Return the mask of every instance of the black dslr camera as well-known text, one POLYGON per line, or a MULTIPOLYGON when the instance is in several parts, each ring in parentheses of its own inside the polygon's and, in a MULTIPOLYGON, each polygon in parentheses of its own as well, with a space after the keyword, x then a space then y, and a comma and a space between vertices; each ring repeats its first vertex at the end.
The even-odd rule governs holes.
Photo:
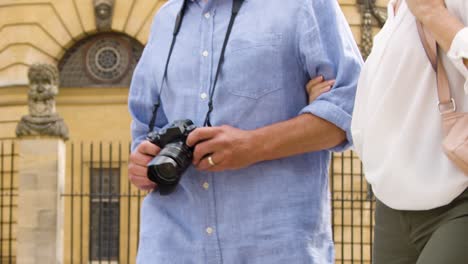
POLYGON ((168 195, 174 191, 180 180, 182 175, 190 165, 192 163, 193 153, 193 149, 186 145, 186 140, 189 134, 196 129, 196 127, 191 120, 179 120, 174 122, 157 132, 150 132, 147 136, 147 140, 161 148, 160 152, 148 165, 148 178, 158 185, 158 189, 161 195, 168 195))

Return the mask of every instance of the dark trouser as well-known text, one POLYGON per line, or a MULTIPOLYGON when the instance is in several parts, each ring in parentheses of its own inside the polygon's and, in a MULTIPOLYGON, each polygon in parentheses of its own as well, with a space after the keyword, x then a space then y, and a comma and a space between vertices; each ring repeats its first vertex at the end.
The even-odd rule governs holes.
POLYGON ((377 200, 376 213, 375 238, 374 249, 374 264, 468 264, 468 190, 465 190, 460 196, 451 203, 442 207, 425 211, 401 211, 392 209, 388 207, 381 202, 377 200))

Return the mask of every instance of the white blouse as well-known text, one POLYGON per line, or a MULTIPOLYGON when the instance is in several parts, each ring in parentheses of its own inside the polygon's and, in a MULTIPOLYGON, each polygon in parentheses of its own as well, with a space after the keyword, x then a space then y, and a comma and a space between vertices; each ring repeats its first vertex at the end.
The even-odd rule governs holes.
MULTIPOLYGON (((377 198, 390 207, 401 210, 427 210, 448 204, 468 187, 468 178, 449 161, 441 147, 442 138, 441 119, 438 109, 436 77, 419 38, 414 17, 403 0, 396 16, 392 8, 395 1, 391 1, 388 8, 389 16, 387 23, 375 38, 373 50, 362 71, 357 92, 352 124, 352 133, 356 151, 363 162, 367 180, 371 183, 377 198)), ((443 62, 448 74, 451 89, 459 111, 468 112, 468 71, 463 62, 463 58, 468 58, 468 28, 466 27, 457 34, 447 55, 442 56, 443 62)), ((447 6, 452 13, 460 18, 464 24, 468 26, 468 0, 446 0, 447 6)))

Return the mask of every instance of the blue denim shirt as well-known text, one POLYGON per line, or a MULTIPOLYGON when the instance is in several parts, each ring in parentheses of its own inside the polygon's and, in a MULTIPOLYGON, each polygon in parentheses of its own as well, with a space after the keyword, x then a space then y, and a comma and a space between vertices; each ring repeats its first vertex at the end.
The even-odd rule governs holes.
MULTIPOLYGON (((240 170, 211 173, 201 172, 191 167, 184 175, 176 192, 168 196, 161 196, 156 192, 150 193, 143 201, 138 263, 223 263, 228 264, 251 263, 265 264, 286 263, 333 263, 334 255, 331 228, 330 196, 327 173, 330 159, 330 149, 271 161, 262 162, 240 170)), ((329 121, 346 131, 348 141, 333 150, 343 150, 350 145, 349 131, 357 80, 362 61, 349 27, 336 0, 246 0, 236 20, 226 52, 225 60, 214 97, 214 111, 211 119, 213 126, 226 125, 248 130, 290 119, 300 114, 313 114, 329 121), (322 95, 309 105, 305 88, 308 79, 322 74, 327 79, 336 78, 336 84, 330 92, 322 95)), ((223 41, 231 13, 232 0, 211 0, 204 4, 195 0, 188 3, 188 7, 169 66, 167 82, 161 92, 162 103, 156 123, 157 129, 174 120, 191 118, 197 125, 202 125, 208 108, 208 94, 213 81, 223 41)), ((135 72, 130 91, 129 105, 132 118, 133 149, 145 138, 154 103, 161 89, 160 85, 171 40, 175 18, 183 0, 173 0, 166 3, 155 17, 150 38, 135 72)))

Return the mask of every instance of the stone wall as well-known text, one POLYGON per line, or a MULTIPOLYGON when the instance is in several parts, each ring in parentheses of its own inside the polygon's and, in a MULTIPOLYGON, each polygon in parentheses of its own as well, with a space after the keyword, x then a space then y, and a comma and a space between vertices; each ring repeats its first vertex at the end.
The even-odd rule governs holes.
MULTIPOLYGON (((0 0, 0 36, 0 87, 21 86, 27 84, 26 74, 28 66, 35 62, 46 63, 57 63, 65 52, 69 48, 80 39, 96 32, 96 28, 93 7, 93 1, 63 0, 0 0)), ((152 19, 160 6, 167 1, 161 0, 116 0, 115 4, 114 15, 112 23, 112 31, 124 33, 136 39, 142 43, 146 43, 152 19)), ((360 34, 361 14, 356 0, 339 0, 340 4, 353 31, 356 39, 359 44, 360 34)), ((384 6, 388 0, 378 0, 377 5, 384 6)))
MULTIPOLYGON (((57 63, 68 48, 72 46, 79 39, 96 32, 93 1, 73 0, 31 0, 27 1, 7 0, 1 0, 0 5, 0 36, 0 87, 7 87, 27 84, 26 73, 29 65, 33 63, 57 63)), ((152 18, 157 10, 166 1, 160 0, 140 0, 136 1, 118 0, 115 5, 112 31, 121 32, 133 37, 141 42, 146 43, 151 24, 152 18)))

